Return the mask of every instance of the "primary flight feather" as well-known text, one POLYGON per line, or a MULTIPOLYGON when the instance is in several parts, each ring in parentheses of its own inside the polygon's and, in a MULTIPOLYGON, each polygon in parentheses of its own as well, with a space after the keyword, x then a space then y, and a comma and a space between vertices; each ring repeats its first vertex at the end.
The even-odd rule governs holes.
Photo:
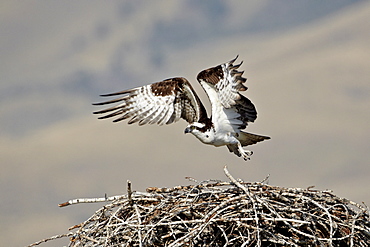
POLYGON ((185 78, 177 77, 168 79, 148 85, 115 93, 107 94, 100 96, 121 96, 118 98, 99 103, 93 105, 103 105, 117 103, 116 105, 106 109, 94 112, 94 114, 106 114, 98 119, 116 117, 112 122, 118 122, 125 119, 130 119, 128 123, 131 124, 136 122, 140 125, 149 124, 170 124, 176 122, 181 118, 189 123, 185 130, 185 133, 191 133, 203 143, 216 146, 225 146, 232 152, 245 160, 249 160, 253 151, 243 150, 243 146, 251 145, 270 138, 266 136, 257 135, 241 131, 246 128, 249 122, 253 122, 257 117, 257 112, 255 107, 251 101, 239 92, 248 90, 244 85, 246 79, 242 77, 243 71, 237 71, 241 64, 233 65, 237 58, 228 62, 202 71, 198 74, 197 79, 205 91, 211 103, 212 111, 211 117, 207 116, 206 110, 190 83, 185 78))

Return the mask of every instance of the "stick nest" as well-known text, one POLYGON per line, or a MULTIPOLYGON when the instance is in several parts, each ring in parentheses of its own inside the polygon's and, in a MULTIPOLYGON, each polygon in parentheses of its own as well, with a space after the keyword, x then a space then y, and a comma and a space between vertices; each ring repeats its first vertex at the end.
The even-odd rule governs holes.
MULTIPOLYGON (((231 182, 216 181, 212 180, 188 186, 179 186, 172 188, 148 188, 146 193, 132 192, 129 185, 128 195, 104 198, 108 203, 97 211, 86 221, 71 228, 69 233, 46 239, 32 245, 36 245, 47 240, 63 237, 70 237, 69 245, 74 247, 81 246, 370 246, 370 230, 369 213, 367 207, 336 196, 329 191, 321 191, 309 189, 291 188, 285 188, 268 185, 263 182, 250 183, 235 179, 230 175, 225 167, 225 173, 231 182)), ((76 199, 62 204, 60 206, 86 202, 95 202, 103 199, 76 199)))

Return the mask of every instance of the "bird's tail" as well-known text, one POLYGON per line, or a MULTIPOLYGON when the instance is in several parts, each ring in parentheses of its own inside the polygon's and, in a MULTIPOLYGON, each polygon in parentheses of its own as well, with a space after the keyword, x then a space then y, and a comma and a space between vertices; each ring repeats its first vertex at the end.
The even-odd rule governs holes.
POLYGON ((271 139, 270 137, 266 136, 258 135, 250 133, 240 131, 239 136, 237 137, 240 142, 242 146, 246 146, 258 143, 259 142, 266 140, 271 139))

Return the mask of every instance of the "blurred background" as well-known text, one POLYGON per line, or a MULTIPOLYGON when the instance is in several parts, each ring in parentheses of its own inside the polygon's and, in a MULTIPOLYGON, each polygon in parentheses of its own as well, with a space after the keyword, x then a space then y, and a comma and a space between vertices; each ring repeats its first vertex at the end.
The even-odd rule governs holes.
MULTIPOLYGON (((0 180, 0 242, 12 246, 24 246, 46 237, 67 232, 69 227, 85 220, 104 204, 82 204, 59 209, 58 204, 74 198, 100 197, 126 193, 126 180, 132 180, 134 190, 141 191, 150 186, 163 187, 192 184, 184 178, 190 176, 199 181, 211 179, 227 180, 222 169, 227 164, 231 174, 246 181, 261 181, 270 173, 269 183, 277 186, 306 188, 313 185, 320 190, 329 189, 339 196, 361 203, 370 203, 369 177, 370 141, 370 2, 350 0, 322 1, 302 0, 216 1, 140 1, 4 1, 0 2, 0 154, 1 167, 0 180), (247 128, 249 132, 271 136, 270 140, 248 148, 254 151, 251 161, 246 162, 232 154, 224 147, 217 148, 201 144, 195 137, 182 134, 187 123, 182 121, 169 126, 139 126, 96 119, 92 112, 101 109, 90 104, 102 100, 99 95, 139 86, 181 75, 191 81, 204 102, 208 100, 196 80, 197 72, 230 60, 238 54, 242 60, 249 89, 245 94, 258 108, 258 120, 247 128)), ((67 239, 42 246, 67 245, 67 239)))

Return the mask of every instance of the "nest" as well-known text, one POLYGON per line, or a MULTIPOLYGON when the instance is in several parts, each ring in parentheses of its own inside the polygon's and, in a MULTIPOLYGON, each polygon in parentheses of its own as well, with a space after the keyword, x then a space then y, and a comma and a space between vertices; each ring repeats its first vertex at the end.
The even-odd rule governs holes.
POLYGON ((225 167, 224 171, 230 182, 217 181, 211 180, 188 186, 179 186, 172 188, 148 188, 146 192, 131 192, 131 183, 128 183, 128 195, 88 199, 76 199, 59 205, 64 206, 79 203, 106 201, 105 205, 97 211, 86 221, 70 228, 70 232, 45 239, 31 245, 32 246, 58 238, 69 237, 69 246, 73 247, 82 246, 365 246, 370 246, 370 225, 368 208, 345 199, 337 197, 329 191, 320 191, 311 189, 287 188, 273 186, 260 182, 249 183, 234 179, 225 167))

